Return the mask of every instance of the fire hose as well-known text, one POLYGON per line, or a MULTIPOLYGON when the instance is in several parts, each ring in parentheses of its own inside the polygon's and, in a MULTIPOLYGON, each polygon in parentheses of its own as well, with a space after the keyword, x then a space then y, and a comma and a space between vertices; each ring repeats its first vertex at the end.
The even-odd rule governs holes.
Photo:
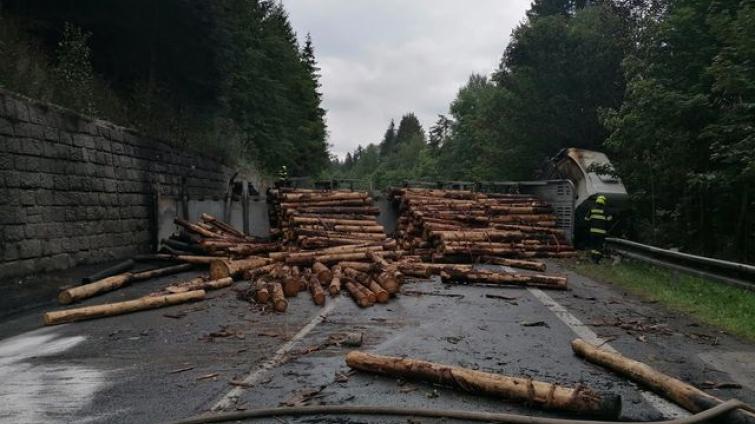
MULTIPOLYGON (((240 412, 226 413, 214 415, 202 415, 174 422, 170 424, 192 424, 215 423, 287 416, 340 415, 370 415, 439 418, 512 424, 616 424, 616 421, 602 421, 582 420, 566 418, 552 418, 502 413, 464 411, 460 410, 447 410, 393 407, 328 405, 327 406, 291 407, 263 408, 240 412)), ((693 424, 709 422, 737 409, 755 413, 755 409, 741 401, 732 399, 709 409, 687 417, 661 421, 644 422, 644 424, 693 424)))

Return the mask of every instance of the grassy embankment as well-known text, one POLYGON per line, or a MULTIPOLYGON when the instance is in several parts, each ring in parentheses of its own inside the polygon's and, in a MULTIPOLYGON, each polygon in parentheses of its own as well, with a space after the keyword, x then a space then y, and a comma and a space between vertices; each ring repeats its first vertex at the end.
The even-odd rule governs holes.
POLYGON ((731 333, 755 341, 755 292, 737 288, 713 281, 636 262, 624 262, 616 265, 604 264, 598 265, 583 263, 573 264, 569 266, 579 273, 599 281, 610 283, 646 299, 656 301, 665 305, 670 309, 690 314, 700 321, 723 329, 731 333))

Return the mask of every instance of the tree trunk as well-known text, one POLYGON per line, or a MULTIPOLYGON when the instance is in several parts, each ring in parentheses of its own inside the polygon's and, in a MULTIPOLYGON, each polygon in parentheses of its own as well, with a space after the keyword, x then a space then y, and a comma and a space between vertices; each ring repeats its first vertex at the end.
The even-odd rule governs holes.
MULTIPOLYGON (((571 344, 575 354, 593 363, 598 364, 634 381, 671 400, 694 414, 723 403, 723 401, 671 376, 662 373, 643 363, 625 357, 619 354, 595 347, 581 339, 575 339, 571 344)), ((730 424, 755 424, 755 416, 740 410, 735 410, 720 418, 716 422, 730 424)))
POLYGON ((90 306, 60 311, 48 312, 44 314, 44 321, 46 325, 53 325, 76 321, 124 314, 143 310, 152 309, 193 301, 204 299, 205 294, 205 290, 197 290, 184 293, 172 294, 161 296, 148 296, 133 300, 115 303, 90 306))
POLYGON ((501 258, 489 256, 485 256, 480 259, 486 263, 506 266, 542 272, 546 272, 546 266, 544 263, 537 261, 532 261, 516 259, 511 259, 501 258))
POLYGON ((615 419, 620 415, 621 399, 618 395, 597 392, 586 387, 570 388, 526 378, 513 377, 412 359, 384 356, 354 351, 347 354, 346 361, 349 367, 363 371, 381 374, 393 377, 425 380, 431 383, 451 386, 475 394, 481 394, 523 402, 549 409, 569 412, 589 417, 615 419))
POLYGON ((342 269, 340 265, 339 266, 335 266, 333 271, 332 278, 328 286, 328 290, 331 296, 335 296, 339 294, 341 289, 341 281, 342 269))
POLYGON ((269 290, 271 291, 271 295, 273 303, 274 310, 277 312, 284 312, 287 310, 288 302, 285 296, 282 285, 278 282, 270 283, 269 290))
POLYGON ((530 286, 552 289, 563 290, 567 290, 567 278, 554 276, 542 275, 530 275, 488 271, 477 271, 463 272, 443 271, 440 276, 444 282, 449 281, 457 281, 475 283, 496 284, 530 286))
POLYGON ((239 277, 246 271, 252 270, 266 265, 270 263, 270 259, 257 257, 254 257, 242 260, 215 260, 210 263, 210 276, 214 279, 218 279, 228 277, 239 277))
POLYGON ((363 308, 368 307, 372 305, 370 302, 368 297, 358 288, 358 284, 350 281, 346 281, 344 285, 347 290, 351 296, 357 304, 359 306, 363 308))
POLYGON ((310 277, 309 283, 309 287, 312 297, 313 301, 316 305, 321 306, 325 304, 325 294, 321 284, 315 275, 310 277))
MULTIPOLYGON (((233 284, 233 280, 231 277, 215 280, 205 280, 202 276, 186 282, 173 284, 163 289, 163 292, 172 293, 182 293, 192 291, 201 290, 210 291, 228 287, 233 284)), ((157 293, 154 295, 159 295, 163 293, 157 293)))
POLYGON ((271 297, 269 287, 268 289, 269 284, 263 280, 259 280, 252 284, 252 289, 255 301, 259 304, 267 304, 270 300, 271 297))
POLYGON ((370 291, 374 293, 377 303, 386 303, 390 300, 390 295, 388 291, 387 291, 379 284, 374 280, 370 279, 368 284, 364 286, 370 290, 370 291))

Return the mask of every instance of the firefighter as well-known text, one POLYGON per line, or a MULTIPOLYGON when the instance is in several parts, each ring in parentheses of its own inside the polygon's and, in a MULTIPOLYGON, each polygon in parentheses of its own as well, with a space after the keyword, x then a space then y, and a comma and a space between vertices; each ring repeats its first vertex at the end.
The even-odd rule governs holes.
POLYGON ((284 164, 279 171, 278 175, 279 177, 277 184, 278 187, 287 187, 289 186, 288 173, 287 168, 284 164))
POLYGON ((596 199, 593 207, 585 218, 590 224, 590 231, 589 244, 591 257, 594 263, 599 263, 603 256, 604 241, 608 231, 607 223, 613 219, 605 214, 606 198, 604 195, 599 195, 596 199))

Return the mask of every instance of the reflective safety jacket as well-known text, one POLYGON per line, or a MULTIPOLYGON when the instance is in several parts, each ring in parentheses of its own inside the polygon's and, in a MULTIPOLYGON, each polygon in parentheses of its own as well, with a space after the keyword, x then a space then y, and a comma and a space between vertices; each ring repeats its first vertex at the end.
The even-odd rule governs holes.
POLYGON ((590 222, 590 234, 605 236, 607 233, 607 222, 610 221, 610 217, 606 217, 603 206, 596 204, 590 211, 588 215, 585 219, 590 222))

